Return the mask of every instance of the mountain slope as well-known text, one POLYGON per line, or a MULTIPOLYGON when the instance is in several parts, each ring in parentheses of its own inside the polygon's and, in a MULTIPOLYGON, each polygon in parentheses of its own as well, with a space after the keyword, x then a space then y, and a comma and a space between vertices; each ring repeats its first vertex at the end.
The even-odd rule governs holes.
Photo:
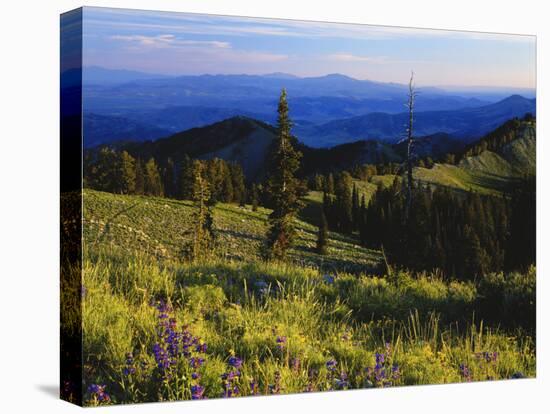
MULTIPOLYGON (((466 142, 471 142, 496 128, 507 120, 514 117, 521 117, 527 113, 535 113, 536 109, 535 99, 528 99, 518 95, 514 95, 499 102, 481 107, 450 111, 434 111, 416 112, 415 117, 415 134, 420 137, 437 133, 447 133, 459 138, 466 142)), ((392 142, 398 142, 403 136, 408 117, 407 113, 394 114, 382 113, 371 113, 361 116, 328 122, 322 125, 302 129, 297 133, 314 138, 303 140, 306 144, 317 147, 329 146, 359 139, 377 139, 392 142)))
POLYGON ((512 131, 514 138, 496 151, 485 150, 476 155, 463 157, 456 165, 436 163, 433 168, 415 168, 414 173, 416 178, 423 182, 438 185, 442 185, 464 191, 474 190, 484 193, 497 193, 510 189, 517 181, 529 176, 534 176, 536 172, 536 132, 534 123, 523 121, 512 131))
MULTIPOLYGON (((116 251, 126 254, 138 252, 164 258, 181 258, 182 248, 192 240, 193 228, 189 218, 193 211, 192 202, 144 196, 118 195, 86 189, 83 193, 84 243, 88 249, 107 245, 110 251, 116 251)), ((214 209, 214 226, 217 236, 216 257, 238 260, 260 260, 260 249, 267 230, 267 218, 271 211, 261 206, 255 213, 249 205, 242 207, 232 204, 218 203, 214 209)), ((327 256, 320 256, 315 251, 317 227, 304 221, 296 219, 297 232, 296 244, 289 252, 289 259, 304 265, 321 265, 342 271, 379 271, 381 256, 379 252, 359 246, 354 238, 331 232, 329 234, 329 248, 327 256)))
MULTIPOLYGON (((261 179, 265 173, 267 156, 270 146, 276 135, 276 130, 272 126, 257 120, 241 116, 237 116, 204 127, 187 130, 155 141, 125 143, 121 146, 135 156, 144 159, 153 157, 162 164, 169 158, 175 161, 181 160, 185 155, 195 158, 205 159, 220 158, 225 160, 239 163, 243 168, 243 172, 248 179, 261 179)), ((317 172, 327 172, 344 168, 348 169, 357 164, 371 163, 396 162, 402 159, 391 146, 375 141, 358 141, 353 143, 345 144, 328 149, 311 148, 302 144, 298 144, 298 149, 303 153, 301 174, 306 175, 317 172)))

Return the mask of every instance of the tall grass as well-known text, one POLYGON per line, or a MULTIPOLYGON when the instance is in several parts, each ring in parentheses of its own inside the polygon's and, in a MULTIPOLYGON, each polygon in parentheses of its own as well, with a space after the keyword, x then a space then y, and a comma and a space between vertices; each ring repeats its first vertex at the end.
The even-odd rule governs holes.
MULTIPOLYGON (((85 399, 89 405, 111 402, 123 403, 162 400, 283 393, 499 379, 535 375, 535 350, 533 340, 524 332, 486 327, 474 311, 479 308, 481 287, 469 283, 445 282, 434 275, 411 275, 402 271, 392 281, 365 275, 325 274, 316 268, 282 263, 242 262, 211 260, 196 265, 157 260, 149 256, 94 248, 86 248, 84 257, 83 336, 85 385, 90 387, 85 399), (178 346, 182 347, 183 333, 191 345, 183 352, 169 353, 175 336, 165 335, 167 329, 171 333, 177 332, 178 346), (165 328, 169 319, 172 328, 165 328)), ((503 301, 516 297, 510 280, 503 301)), ((487 284, 506 283, 497 276, 487 284)))

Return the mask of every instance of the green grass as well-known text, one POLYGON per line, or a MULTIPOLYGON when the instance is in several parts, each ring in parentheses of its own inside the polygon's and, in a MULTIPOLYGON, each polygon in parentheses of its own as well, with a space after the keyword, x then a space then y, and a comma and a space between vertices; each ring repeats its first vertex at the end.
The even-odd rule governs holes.
MULTIPOLYGON (((186 242, 190 240, 192 231, 189 220, 192 210, 192 202, 142 196, 124 196, 90 190, 84 190, 83 216, 85 221, 84 230, 84 242, 90 246, 109 246, 123 249, 129 253, 142 252, 164 259, 178 259, 182 257, 182 250, 186 242)), ((354 238, 329 232, 328 255, 319 256, 315 251, 317 235, 317 227, 303 220, 296 220, 297 238, 295 245, 289 253, 289 259, 300 264, 317 266, 330 271, 337 269, 356 272, 379 269, 381 256, 379 252, 361 247, 354 238)), ((260 207, 257 212, 253 212, 250 205, 244 207, 220 203, 214 208, 214 224, 217 236, 216 256, 227 259, 249 261, 258 260, 260 250, 267 228, 267 218, 270 211, 260 207)))
MULTIPOLYGON (((373 276, 371 270, 379 265, 380 253, 356 247, 353 239, 331 232, 328 256, 322 258, 313 252, 317 228, 303 220, 296 220, 299 237, 288 262, 262 262, 258 255, 269 211, 261 208, 256 212, 233 205, 219 204, 213 213, 219 241, 213 258, 191 264, 181 260, 181 248, 190 236, 189 219, 192 208, 190 202, 147 197, 117 195, 88 190, 84 192, 84 238, 82 312, 84 388, 92 384, 104 385, 112 403, 128 403, 192 398, 192 387, 200 383, 207 398, 222 397, 228 382, 221 376, 236 370, 227 364, 231 355, 243 359, 240 375, 229 383, 239 389, 238 395, 252 395, 251 382, 255 383, 254 394, 268 394, 504 379, 517 375, 535 377, 535 343, 527 330, 499 323, 505 319, 512 320, 516 311, 522 320, 534 314, 535 268, 527 274, 489 275, 478 284, 447 281, 428 273, 414 275, 402 270, 389 277, 373 276), (156 343, 164 350, 166 337, 159 337, 159 312, 155 306, 161 300, 171 305, 168 315, 179 330, 197 338, 196 344, 207 344, 206 352, 198 352, 193 345, 187 355, 179 355, 167 371, 160 370, 153 351, 156 343), (203 366, 192 368, 191 357, 205 359, 203 366), (384 354, 385 361, 376 368, 376 354, 384 354), (128 353, 132 353, 132 365, 127 366, 128 353), (337 361, 333 371, 327 362, 337 361), (282 347, 276 340, 285 337, 282 347), (387 378, 379 378, 384 368, 387 378)), ((62 322, 64 332, 78 331, 79 316, 67 311, 62 322)), ((85 405, 105 404, 88 391, 84 395, 85 405)), ((307 202, 320 204, 319 193, 310 193, 307 202)), ((74 301, 66 300, 65 306, 75 305, 74 301)), ((71 273, 79 282, 80 272, 71 273)))
POLYGON ((498 154, 487 150, 478 155, 462 159, 458 165, 441 164, 437 163, 430 169, 417 167, 414 171, 415 178, 428 184, 446 186, 456 190, 465 191, 473 190, 481 193, 497 195, 510 188, 513 184, 527 175, 534 175, 536 171, 536 143, 535 132, 533 128, 525 128, 521 137, 509 143, 498 154))
MULTIPOLYGON (((152 350, 159 339, 157 335, 158 313, 152 304, 161 298, 172 305, 170 316, 209 347, 204 355, 193 351, 189 357, 202 356, 206 362, 198 370, 207 398, 221 397, 224 391, 223 374, 229 371, 228 358, 234 354, 244 361, 240 376, 235 382, 241 395, 251 395, 249 381, 257 381, 259 394, 270 394, 278 382, 281 393, 341 389, 337 381, 344 372, 349 384, 342 388, 361 388, 470 381, 510 378, 519 372, 530 377, 535 375, 534 343, 530 337, 486 327, 482 323, 462 325, 459 330, 441 319, 469 308, 478 296, 475 286, 456 282, 446 283, 430 275, 413 278, 404 272, 393 282, 380 278, 339 273, 334 280, 327 280, 317 269, 284 263, 246 263, 234 261, 212 260, 198 264, 184 264, 167 260, 161 263, 150 255, 119 253, 103 248, 86 250, 84 264, 83 340, 85 384, 105 384, 113 402, 124 403, 191 398, 190 387, 198 382, 192 379, 188 358, 181 357, 171 371, 171 379, 160 380, 152 350), (385 354, 384 366, 390 378, 378 381, 367 369, 375 370, 375 353, 385 354), (123 374, 128 352, 132 353, 137 371, 130 375, 123 374), (333 373, 327 369, 326 362, 333 359, 338 363, 333 373), (485 359, 483 352, 499 354, 494 361, 485 359), (277 342, 278 336, 287 338, 282 349, 277 342), (399 367, 399 375, 391 376, 393 364, 399 367), (462 363, 468 368, 468 376, 461 369, 462 363)), ((87 403, 93 405, 99 403, 88 392, 87 403)))

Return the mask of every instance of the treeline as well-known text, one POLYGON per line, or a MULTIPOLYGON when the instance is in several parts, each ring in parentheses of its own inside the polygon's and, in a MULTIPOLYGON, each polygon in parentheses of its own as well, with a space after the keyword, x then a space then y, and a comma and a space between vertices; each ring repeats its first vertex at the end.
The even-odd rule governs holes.
POLYGON ((251 197, 258 194, 257 190, 248 191, 245 182, 243 171, 239 164, 227 162, 220 159, 205 160, 196 162, 187 156, 177 163, 170 159, 163 165, 159 165, 153 157, 145 162, 132 156, 126 151, 120 151, 107 147, 103 147, 96 151, 87 152, 84 159, 84 185, 89 188, 113 193, 161 196, 178 199, 193 199, 193 187, 196 181, 197 169, 201 169, 200 173, 208 184, 211 202, 229 202, 242 204, 247 200, 249 192, 251 197))
POLYGON ((384 248, 391 262, 400 266, 417 271, 440 269, 448 276, 470 280, 492 272, 504 270, 524 270, 535 263, 536 237, 535 215, 536 199, 534 178, 526 181, 511 194, 498 197, 481 195, 473 191, 462 196, 442 187, 434 189, 420 185, 415 186, 409 214, 406 218, 405 192, 396 178, 392 187, 379 189, 365 209, 361 206, 358 225, 362 244, 377 249, 384 248))
POLYGON ((476 156, 487 150, 494 152, 498 152, 509 143, 517 138, 519 133, 527 126, 533 126, 536 120, 532 114, 528 113, 522 119, 518 118, 514 118, 506 122, 495 130, 491 132, 478 141, 472 144, 454 158, 457 164, 462 159, 467 157, 476 156))
POLYGON ((398 163, 390 162, 386 164, 362 164, 353 166, 351 169, 334 173, 322 174, 317 173, 310 176, 307 182, 307 185, 310 190, 326 192, 330 194, 334 194, 335 181, 341 176, 342 172, 345 172, 353 178, 362 181, 370 181, 372 177, 380 175, 395 175, 401 172, 402 168, 402 164, 398 163))

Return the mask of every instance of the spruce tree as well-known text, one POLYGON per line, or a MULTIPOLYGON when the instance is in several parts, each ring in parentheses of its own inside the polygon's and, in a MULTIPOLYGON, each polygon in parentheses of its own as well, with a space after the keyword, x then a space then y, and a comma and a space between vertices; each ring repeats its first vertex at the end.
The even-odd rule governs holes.
POLYGON ((166 165, 163 176, 163 182, 164 192, 167 197, 175 197, 176 193, 175 167, 173 160, 169 157, 167 160, 166 165))
POLYGON ((344 171, 338 175, 335 188, 336 200, 336 207, 338 216, 339 230, 344 233, 351 233, 353 229, 353 196, 352 192, 353 180, 351 176, 347 171, 344 171))
POLYGON ((179 198, 188 200, 192 198, 193 194, 194 177, 193 168, 193 162, 187 154, 186 154, 180 163, 179 184, 179 198))
POLYGON ((274 141, 269 160, 268 171, 267 188, 273 210, 269 217, 269 228, 263 256, 269 259, 280 259, 284 258, 288 249, 292 244, 295 233, 294 218, 302 204, 299 198, 299 190, 300 184, 295 175, 300 165, 301 153, 294 148, 294 139, 291 134, 291 123, 289 116, 286 90, 283 89, 279 101, 278 112, 277 136, 274 141))
POLYGON ((143 165, 140 158, 139 157, 136 161, 135 166, 135 194, 141 195, 144 194, 145 182, 144 174, 143 165))
POLYGON ((258 188, 256 184, 254 183, 252 184, 251 195, 251 199, 252 211, 257 211, 258 209, 259 199, 258 188))
POLYGON ((320 222, 318 232, 318 236, 317 241, 316 250, 318 254, 323 255, 327 254, 328 246, 327 247, 328 241, 328 225, 325 214, 322 208, 321 209, 320 222))
POLYGON ((136 189, 136 165, 135 160, 127 151, 122 151, 120 158, 121 182, 121 192, 125 194, 134 194, 136 189))
POLYGON ((213 224, 212 201, 209 185, 205 177, 204 165, 198 160, 194 160, 192 169, 194 178, 192 188, 192 198, 194 206, 194 211, 192 216, 193 230, 193 239, 186 251, 187 258, 194 261, 204 258, 209 254, 213 246, 214 237, 213 232, 213 224))
POLYGON ((230 172, 231 176, 234 196, 234 202, 238 203, 240 206, 244 206, 246 199, 246 189, 243 170, 240 165, 236 163, 232 163, 229 167, 230 172))
POLYGON ((149 195, 158 196, 163 196, 163 188, 160 174, 156 163, 154 158, 150 158, 150 160, 146 163, 145 168, 145 194, 149 195))

